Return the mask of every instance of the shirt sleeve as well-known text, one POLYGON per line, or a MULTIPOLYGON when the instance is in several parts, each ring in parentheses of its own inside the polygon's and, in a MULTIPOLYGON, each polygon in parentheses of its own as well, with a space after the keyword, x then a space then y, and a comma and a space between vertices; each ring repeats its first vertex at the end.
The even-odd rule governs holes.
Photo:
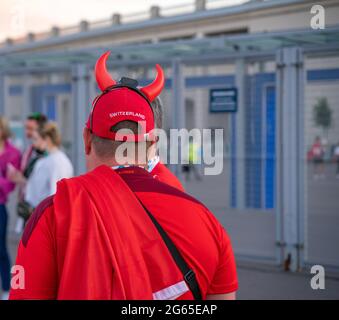
POLYGON ((49 195, 52 195, 56 193, 57 185, 57 183, 60 179, 60 177, 57 171, 55 170, 51 172, 51 174, 49 184, 49 195))
MULTIPOLYGON (((7 196, 10 192, 14 190, 15 186, 15 184, 6 178, 1 176, 0 179, 0 191, 3 196, 7 197, 7 196)), ((19 169, 20 167, 20 161, 21 157, 19 152, 15 152, 10 158, 11 159, 7 162, 13 165, 16 169, 19 169)))
POLYGON ((221 236, 220 245, 220 255, 219 264, 214 275, 212 282, 209 287, 207 294, 224 294, 233 292, 238 289, 238 282, 236 269, 236 265, 233 251, 230 239, 223 227, 220 224, 220 232, 221 236))
POLYGON ((15 184, 10 181, 6 178, 4 177, 0 177, 0 190, 1 194, 5 197, 14 189, 15 185, 15 184))
POLYGON ((46 171, 46 166, 45 159, 39 159, 36 163, 34 167, 32 172, 27 181, 26 188, 25 199, 33 208, 37 207, 40 202, 46 197, 50 195, 49 190, 47 190, 48 186, 48 180, 50 173, 48 169, 46 171))
MULTIPOLYGON (((19 273, 23 269, 23 282, 20 287, 14 278, 16 275, 12 273, 12 280, 10 296, 10 300, 37 299, 41 299, 45 300, 56 299, 57 295, 57 269, 55 247, 55 242, 52 234, 53 226, 53 206, 47 207, 38 219, 36 215, 31 217, 33 224, 29 221, 26 227, 23 238, 20 242, 15 266, 19 273), (33 221, 37 219, 39 221, 33 221)), ((19 276, 17 281, 20 281, 19 276)))
POLYGON ((59 158, 58 166, 55 166, 53 162, 50 163, 50 167, 49 170, 50 174, 49 187, 49 194, 47 195, 52 195, 56 193, 57 187, 57 182, 64 178, 69 178, 73 176, 73 168, 70 162, 66 157, 64 154, 63 156, 59 158))

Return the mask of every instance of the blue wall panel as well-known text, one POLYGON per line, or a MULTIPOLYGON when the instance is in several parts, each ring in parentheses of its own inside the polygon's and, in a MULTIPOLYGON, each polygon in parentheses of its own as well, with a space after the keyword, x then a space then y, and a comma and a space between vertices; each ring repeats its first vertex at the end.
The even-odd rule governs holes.
POLYGON ((245 188, 245 202, 247 207, 250 208, 260 209, 265 207, 263 200, 263 192, 266 193, 264 181, 265 172, 263 172, 263 160, 264 162, 267 156, 262 153, 266 150, 263 145, 263 119, 267 118, 263 113, 263 94, 265 87, 269 84, 274 84, 275 78, 275 74, 271 73, 260 73, 252 76, 248 76, 246 80, 246 90, 247 94, 245 98, 247 108, 245 117, 246 127, 245 139, 246 153, 245 179, 246 183, 245 188))
POLYGON ((47 113, 50 112, 53 117, 52 119, 56 119, 56 114, 57 110, 56 101, 54 101, 55 105, 55 109, 56 110, 52 111, 53 99, 50 97, 54 97, 55 100, 56 95, 66 93, 71 93, 71 84, 66 83, 64 84, 50 84, 33 86, 31 95, 32 99, 32 112, 43 112, 44 101, 46 98, 47 113))
POLYGON ((237 161, 236 154, 237 150, 236 129, 236 114, 232 113, 231 115, 230 113, 231 119, 231 137, 230 142, 231 160, 230 181, 230 204, 232 208, 236 208, 237 206, 237 161))
POLYGON ((265 175, 265 209, 273 209, 275 204, 274 202, 275 196, 275 178, 276 174, 275 170, 276 158, 276 105, 275 86, 269 86, 266 90, 266 152, 265 175))
POLYGON ((13 96, 22 95, 23 89, 21 85, 11 85, 8 90, 10 91, 8 92, 10 96, 13 96))
POLYGON ((322 81, 339 80, 339 69, 314 69, 316 70, 311 70, 307 71, 307 81, 322 81))
POLYGON ((55 121, 56 119, 56 100, 55 96, 47 96, 46 99, 46 115, 48 118, 49 119, 55 121))

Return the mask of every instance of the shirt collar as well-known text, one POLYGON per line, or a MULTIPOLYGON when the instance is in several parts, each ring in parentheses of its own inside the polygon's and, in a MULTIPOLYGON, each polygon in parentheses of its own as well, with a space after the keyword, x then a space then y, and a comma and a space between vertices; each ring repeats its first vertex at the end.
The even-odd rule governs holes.
POLYGON ((124 165, 112 166, 113 171, 114 170, 131 167, 138 167, 143 169, 151 173, 152 171, 159 162, 160 160, 159 156, 155 156, 155 157, 149 160, 146 167, 142 166, 134 165, 124 165))

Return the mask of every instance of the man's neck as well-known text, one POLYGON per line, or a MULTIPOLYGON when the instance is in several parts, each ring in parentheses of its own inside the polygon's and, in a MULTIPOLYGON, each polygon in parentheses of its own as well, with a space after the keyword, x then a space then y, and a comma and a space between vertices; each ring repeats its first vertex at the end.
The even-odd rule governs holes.
POLYGON ((156 166, 159 161, 159 157, 157 155, 157 157, 150 159, 147 164, 143 164, 132 161, 122 164, 115 161, 114 159, 110 160, 101 160, 97 159, 94 164, 89 167, 89 171, 92 170, 101 165, 105 165, 114 168, 112 169, 117 169, 119 168, 135 166, 140 167, 150 172, 151 172, 154 167, 156 166))
POLYGON ((135 166, 140 167, 144 169, 149 172, 151 172, 154 168, 159 162, 160 161, 159 156, 156 156, 151 159, 149 159, 146 165, 144 164, 137 164, 135 163, 122 165, 120 164, 119 166, 119 164, 111 166, 113 169, 117 169, 127 167, 131 167, 135 166))

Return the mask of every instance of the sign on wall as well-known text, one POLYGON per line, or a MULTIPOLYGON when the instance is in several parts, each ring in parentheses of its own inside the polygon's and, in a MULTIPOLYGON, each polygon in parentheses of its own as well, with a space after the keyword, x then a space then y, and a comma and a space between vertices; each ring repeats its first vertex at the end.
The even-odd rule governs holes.
POLYGON ((235 88, 219 88, 217 89, 210 89, 210 97, 209 108, 210 112, 236 112, 237 110, 237 89, 235 88))

